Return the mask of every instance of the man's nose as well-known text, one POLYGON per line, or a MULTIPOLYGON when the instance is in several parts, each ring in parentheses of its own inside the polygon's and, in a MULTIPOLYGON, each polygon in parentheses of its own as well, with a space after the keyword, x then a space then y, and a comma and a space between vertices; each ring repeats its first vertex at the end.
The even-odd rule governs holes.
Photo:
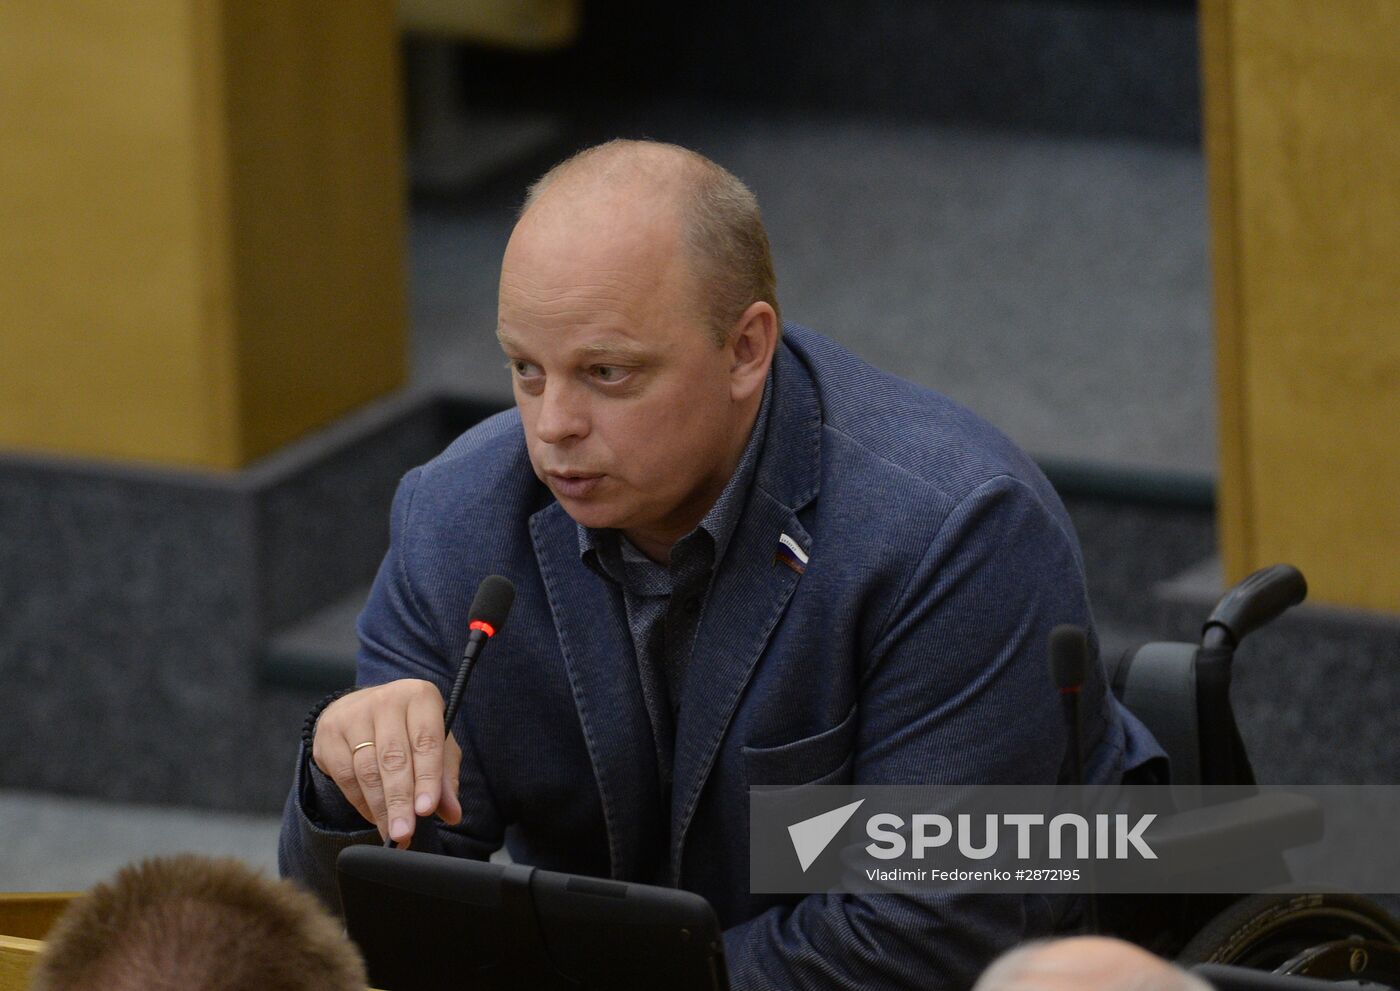
POLYGON ((552 382, 547 384, 541 396, 534 430, 538 439, 545 443, 556 444, 586 436, 588 432, 588 420, 585 399, 566 383, 556 384, 552 382))

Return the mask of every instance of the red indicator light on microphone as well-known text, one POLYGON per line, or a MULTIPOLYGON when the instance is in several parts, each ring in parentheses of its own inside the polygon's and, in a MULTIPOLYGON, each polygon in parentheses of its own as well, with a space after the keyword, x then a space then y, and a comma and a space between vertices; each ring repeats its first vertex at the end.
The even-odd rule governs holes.
POLYGON ((469 629, 474 630, 479 630, 485 633, 489 638, 495 635, 496 630, 492 625, 482 620, 474 620, 469 625, 469 629))

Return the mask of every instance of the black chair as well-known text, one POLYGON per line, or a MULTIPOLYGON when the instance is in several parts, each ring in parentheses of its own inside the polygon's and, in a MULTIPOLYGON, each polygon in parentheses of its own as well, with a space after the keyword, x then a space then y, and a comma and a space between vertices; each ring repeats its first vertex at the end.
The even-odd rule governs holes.
MULTIPOLYGON (((1400 987, 1400 922, 1370 899, 1334 893, 1250 895, 1106 896, 1100 900, 1104 929, 1185 965, 1224 965, 1333 980, 1364 980, 1400 987)), ((1245 637, 1306 598, 1306 583, 1300 571, 1288 565, 1275 565, 1252 574, 1226 592, 1206 621, 1200 643, 1150 643, 1105 661, 1113 692, 1151 730, 1170 758, 1173 785, 1234 785, 1251 789, 1256 780, 1229 700, 1234 651, 1245 637)), ((1254 887, 1285 886, 1290 879, 1282 855, 1290 836, 1302 837, 1316 825, 1304 804, 1251 805, 1249 798, 1208 808, 1201 829, 1240 817, 1274 817, 1282 846, 1260 852, 1254 887)))

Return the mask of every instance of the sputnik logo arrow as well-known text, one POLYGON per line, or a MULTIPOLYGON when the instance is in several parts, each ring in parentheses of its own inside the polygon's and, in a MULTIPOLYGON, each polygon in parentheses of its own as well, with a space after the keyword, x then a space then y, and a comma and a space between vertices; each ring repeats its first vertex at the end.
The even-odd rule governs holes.
POLYGON ((807 870, 848 822, 865 800, 861 799, 852 803, 790 825, 788 831, 803 872, 807 870))

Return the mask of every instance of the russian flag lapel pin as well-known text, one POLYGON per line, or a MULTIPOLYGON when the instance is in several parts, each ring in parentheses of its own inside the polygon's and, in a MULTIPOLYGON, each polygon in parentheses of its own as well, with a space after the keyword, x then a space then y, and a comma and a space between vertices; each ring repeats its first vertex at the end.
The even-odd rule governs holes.
POLYGON ((775 554, 774 563, 784 564, 798 574, 803 574, 809 559, 808 555, 794 539, 786 533, 781 533, 775 554))

